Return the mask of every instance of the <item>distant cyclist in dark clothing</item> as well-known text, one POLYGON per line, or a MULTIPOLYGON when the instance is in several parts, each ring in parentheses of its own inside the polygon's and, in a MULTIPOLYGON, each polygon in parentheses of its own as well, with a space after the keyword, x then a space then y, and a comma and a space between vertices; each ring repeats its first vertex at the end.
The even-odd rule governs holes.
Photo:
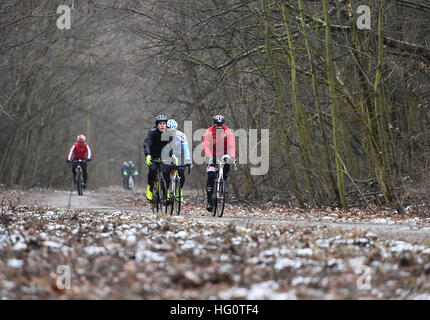
POLYGON ((135 167, 134 163, 132 161, 126 162, 126 160, 123 164, 123 166, 121 169, 121 173, 123 177, 123 185, 125 189, 128 189, 129 187, 128 183, 129 177, 130 176, 134 177, 133 178, 138 175, 138 171, 135 167))
MULTIPOLYGON (((153 198, 152 187, 156 178, 157 170, 157 165, 150 160, 161 158, 161 151, 169 142, 168 135, 161 136, 166 131, 167 127, 166 127, 168 119, 165 115, 158 115, 155 120, 155 126, 149 130, 148 134, 144 142, 144 151, 147 165, 149 166, 148 179, 148 183, 146 195, 147 199, 151 201, 153 198)), ((160 169, 163 170, 163 164, 160 164, 160 169)))

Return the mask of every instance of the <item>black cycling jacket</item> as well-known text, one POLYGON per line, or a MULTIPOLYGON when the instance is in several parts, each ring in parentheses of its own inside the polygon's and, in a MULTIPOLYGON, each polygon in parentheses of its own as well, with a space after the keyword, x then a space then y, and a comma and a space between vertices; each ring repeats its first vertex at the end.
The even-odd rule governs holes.
POLYGON ((145 157, 150 154, 153 159, 160 158, 161 158, 161 151, 164 146, 170 142, 168 141, 162 141, 161 138, 162 132, 157 129, 157 127, 152 127, 148 132, 148 134, 143 144, 144 148, 145 157))

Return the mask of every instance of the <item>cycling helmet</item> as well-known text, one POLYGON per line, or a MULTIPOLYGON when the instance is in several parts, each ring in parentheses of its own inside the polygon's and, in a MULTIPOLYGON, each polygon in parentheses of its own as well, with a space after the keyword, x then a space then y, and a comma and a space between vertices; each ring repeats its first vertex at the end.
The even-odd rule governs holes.
POLYGON ((158 123, 162 121, 166 121, 167 123, 168 119, 165 115, 158 115, 155 120, 155 124, 157 125, 158 123))
POLYGON ((130 161, 128 162, 130 166, 134 166, 134 165, 133 161, 130 161))
POLYGON ((125 166, 128 166, 128 163, 126 161, 122 164, 125 166))
POLYGON ((177 129, 178 125, 176 121, 173 119, 169 119, 167 122, 167 127, 171 129, 177 129))
POLYGON ((85 142, 86 141, 86 137, 85 136, 81 134, 81 135, 78 136, 77 139, 78 142, 85 142))
POLYGON ((225 121, 225 120, 224 116, 220 115, 217 115, 213 117, 214 124, 217 125, 223 125, 225 121))

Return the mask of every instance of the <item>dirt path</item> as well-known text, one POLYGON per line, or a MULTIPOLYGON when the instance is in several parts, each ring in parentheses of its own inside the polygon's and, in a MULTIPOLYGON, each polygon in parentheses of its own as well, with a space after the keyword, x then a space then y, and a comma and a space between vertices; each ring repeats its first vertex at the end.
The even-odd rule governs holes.
POLYGON ((75 209, 98 210, 115 210, 115 208, 110 206, 106 206, 102 200, 101 193, 92 191, 86 192, 81 196, 77 196, 76 192, 64 191, 37 191, 35 192, 30 192, 24 196, 23 202, 30 204, 35 204, 45 206, 49 206, 61 208, 75 209))
MULTIPOLYGON (((204 207, 199 210, 185 211, 180 215, 189 219, 195 219, 206 221, 232 224, 245 226, 250 224, 257 225, 281 225, 310 228, 325 227, 334 230, 356 232, 368 232, 373 233, 382 239, 388 240, 392 239, 420 243, 424 243, 430 239, 430 224, 419 225, 413 224, 399 224, 395 225, 389 224, 330 222, 294 219, 287 216, 285 219, 275 219, 254 217, 236 216, 228 214, 221 218, 213 217, 204 210, 204 207)), ((71 193, 68 191, 53 191, 51 190, 31 192, 24 197, 23 202, 30 204, 35 204, 60 208, 65 208, 104 211, 113 211, 124 210, 130 213, 140 214, 152 214, 149 205, 136 207, 129 205, 125 205, 118 203, 118 199, 126 196, 142 194, 137 191, 131 193, 119 189, 115 190, 88 191, 82 196, 78 196, 75 192, 71 193)))

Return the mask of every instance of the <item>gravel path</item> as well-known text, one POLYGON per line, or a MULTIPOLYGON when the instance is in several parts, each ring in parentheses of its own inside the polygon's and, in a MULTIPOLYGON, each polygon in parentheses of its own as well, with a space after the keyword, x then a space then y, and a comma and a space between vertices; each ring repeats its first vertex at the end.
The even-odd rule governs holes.
MULTIPOLYGON (((384 239, 394 239, 412 242, 423 243, 430 240, 430 219, 422 220, 415 220, 411 225, 410 220, 403 221, 397 224, 348 222, 336 222, 336 218, 329 222, 322 219, 299 219, 291 217, 287 215, 282 218, 270 218, 261 217, 251 214, 246 216, 234 214, 234 207, 230 207, 224 217, 220 218, 214 217, 206 211, 204 207, 188 206, 186 204, 181 216, 206 221, 228 223, 233 223, 239 225, 247 225, 251 224, 262 225, 281 225, 303 227, 325 227, 335 230, 365 232, 371 232, 384 239)), ((100 191, 86 191, 83 196, 78 196, 75 192, 51 190, 30 192, 25 194, 23 201, 28 204, 36 204, 60 208, 94 210, 105 211, 126 210, 129 212, 137 212, 140 214, 152 214, 151 209, 145 200, 141 201, 144 205, 138 206, 125 205, 117 200, 126 197, 136 198, 139 197, 143 199, 143 190, 129 192, 125 192, 121 189, 108 189, 100 191)))

